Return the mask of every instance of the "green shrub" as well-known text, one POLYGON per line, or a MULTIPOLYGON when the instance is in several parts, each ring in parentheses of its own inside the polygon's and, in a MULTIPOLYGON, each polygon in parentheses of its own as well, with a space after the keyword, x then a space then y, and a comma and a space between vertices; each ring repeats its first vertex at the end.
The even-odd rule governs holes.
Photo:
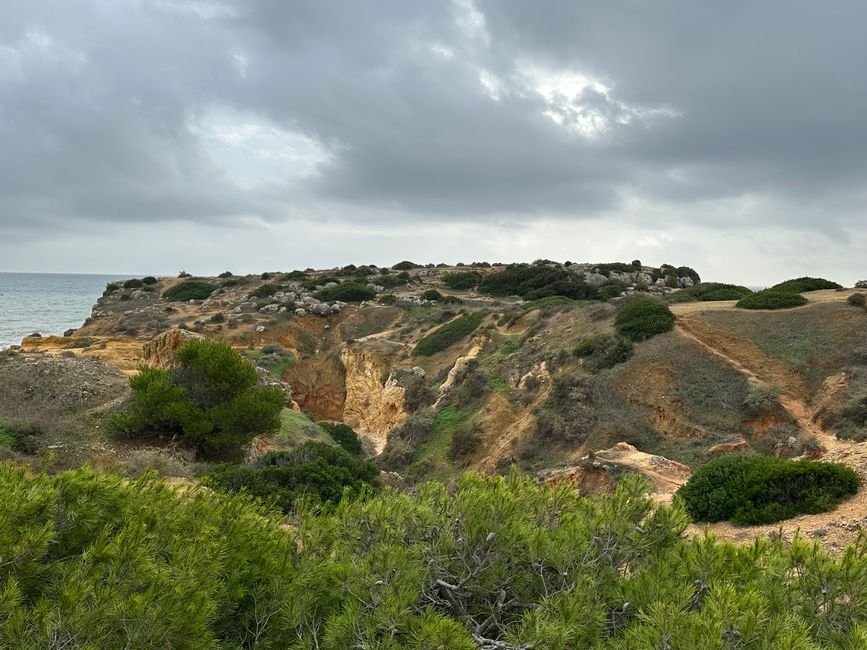
POLYGON ((574 445, 584 441, 596 425, 597 419, 597 410, 594 400, 594 379, 575 374, 560 374, 554 379, 549 396, 535 413, 536 427, 536 439, 540 444, 557 446, 565 444, 574 445))
POLYGON ((319 422, 319 426, 327 432, 335 442, 341 446, 346 451, 354 456, 360 456, 362 451, 362 443, 357 433, 350 427, 343 423, 319 422))
POLYGON ((716 283, 708 282, 685 288, 669 295, 668 300, 672 302, 713 301, 717 301, 738 300, 753 293, 751 290, 743 286, 721 283, 716 283))
POLYGON ((407 284, 408 278, 400 277, 400 275, 381 275, 376 278, 374 283, 387 289, 392 289, 400 286, 404 286, 407 284))
POLYGON ((609 300, 620 296, 627 289, 627 285, 619 281, 608 281, 598 287, 598 297, 602 300, 609 300))
POLYGON ((444 284, 449 288, 453 290, 467 290, 475 288, 481 280, 481 274, 473 271, 463 271, 459 272, 452 272, 444 274, 442 278, 444 284))
POLYGON ((143 278, 142 279, 142 283, 145 285, 153 285, 157 284, 158 281, 156 277, 151 276, 147 276, 143 278))
POLYGON ((675 316, 667 306, 659 302, 649 299, 643 298, 630 303, 622 308, 615 318, 615 327, 620 334, 633 341, 638 342, 648 339, 654 336, 671 330, 675 322, 675 316))
POLYGON ((279 291, 280 291, 280 287, 274 284, 266 283, 258 287, 250 293, 250 297, 255 298, 266 298, 272 296, 279 291))
POLYGON ((202 339, 187 342, 176 351, 177 367, 170 370, 143 367, 129 380, 133 398, 127 409, 112 420, 112 427, 120 434, 133 437, 176 437, 201 451, 235 453, 255 436, 275 431, 279 426, 279 416, 286 399, 280 388, 259 386, 256 370, 226 343, 202 339))
POLYGON ((771 287, 770 290, 782 292, 787 292, 800 293, 818 290, 836 289, 841 288, 840 284, 822 278, 802 277, 785 281, 771 287))
POLYGON ((413 351, 414 355, 430 356, 439 352, 464 339, 477 329, 485 316, 479 312, 464 314, 441 326, 419 341, 413 351))
POLYGON ((802 296, 798 293, 787 291, 780 291, 772 289, 767 289, 751 294, 740 299, 735 306, 744 309, 766 309, 770 310, 783 309, 801 306, 807 303, 807 299, 802 296))
POLYGON ((11 448, 15 447, 18 439, 16 435, 11 431, 6 428, 2 422, 0 422, 0 447, 11 448))
POLYGON ((414 269, 420 266, 410 261, 404 260, 392 266, 392 270, 406 271, 414 269))
POLYGON ((216 277, 223 279, 227 278, 231 278, 233 277, 233 273, 229 271, 225 271, 221 273, 216 277))
POLYGON ((864 307, 867 302, 867 296, 862 293, 857 293, 850 295, 847 299, 848 304, 859 307, 864 307))
POLYGON ((439 301, 444 297, 441 293, 435 289, 430 289, 422 292, 422 299, 430 301, 439 301))
POLYGON ((695 521, 712 522, 726 520, 748 525, 771 523, 805 513, 814 514, 831 510, 844 498, 857 492, 859 480, 854 471, 843 465, 805 460, 791 461, 764 456, 728 455, 711 461, 699 468, 677 493, 683 498, 688 513, 695 521))
POLYGON ((326 503, 337 503, 346 495, 358 495, 365 487, 374 488, 380 470, 371 463, 360 460, 342 448, 319 442, 308 442, 290 452, 269 452, 250 465, 227 464, 216 467, 208 477, 208 483, 217 489, 235 492, 243 491, 278 507, 285 512, 291 512, 298 498, 326 503))
POLYGON ((394 305, 397 301, 397 296, 393 294, 386 294, 379 297, 378 301, 382 304, 387 305, 394 305))
POLYGON ((333 287, 326 288, 314 294, 314 297, 321 301, 328 302, 338 301, 347 302, 359 302, 372 299, 376 296, 376 292, 367 285, 355 282, 346 282, 346 283, 333 287))
POLYGON ((598 289, 585 283, 575 275, 561 268, 544 265, 513 264, 498 272, 492 273, 484 277, 479 285, 479 291, 494 296, 509 296, 516 295, 527 300, 534 300, 551 296, 561 296, 577 300, 590 300, 598 298, 598 289))
POLYGON ((129 279, 124 281, 122 286, 126 289, 135 289, 143 287, 144 285, 143 281, 139 279, 129 279))
MULTIPOLYGON (((251 649, 278 648, 449 650, 499 649, 574 650, 714 649, 849 650, 867 647, 867 612, 862 604, 867 585, 867 563, 861 542, 833 556, 804 538, 733 545, 702 536, 684 536, 688 520, 680 499, 670 507, 653 503, 650 481, 634 474, 622 477, 612 495, 587 499, 567 480, 538 484, 536 477, 493 477, 467 472, 450 488, 433 480, 411 491, 383 490, 362 499, 343 499, 336 508, 300 512, 287 519, 251 504, 248 497, 201 489, 173 490, 151 475, 135 482, 85 469, 48 477, 5 464, 0 465, 0 547, 2 586, 0 648, 130 648, 251 649)), ((335 464, 317 465, 332 473, 335 464)))
POLYGON ((216 289, 216 287, 206 282, 191 280, 186 280, 170 288, 163 293, 163 297, 167 300, 185 302, 191 300, 203 300, 209 297, 216 289))

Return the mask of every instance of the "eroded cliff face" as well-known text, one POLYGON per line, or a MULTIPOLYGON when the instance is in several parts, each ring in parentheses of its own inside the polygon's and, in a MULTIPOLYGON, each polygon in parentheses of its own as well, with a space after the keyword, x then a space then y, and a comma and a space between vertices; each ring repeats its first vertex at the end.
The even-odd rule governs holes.
POLYGON ((405 390, 398 382, 394 375, 390 360, 383 352, 356 345, 345 345, 340 352, 340 358, 345 370, 345 400, 342 420, 360 435, 370 441, 376 454, 381 452, 385 445, 388 432, 403 422, 408 416, 404 405, 405 390))
POLYGON ((338 354, 332 352, 326 355, 300 359, 286 370, 283 377, 291 386, 293 398, 301 408, 316 420, 339 421, 343 420, 344 406, 346 399, 346 384, 344 367, 338 354))

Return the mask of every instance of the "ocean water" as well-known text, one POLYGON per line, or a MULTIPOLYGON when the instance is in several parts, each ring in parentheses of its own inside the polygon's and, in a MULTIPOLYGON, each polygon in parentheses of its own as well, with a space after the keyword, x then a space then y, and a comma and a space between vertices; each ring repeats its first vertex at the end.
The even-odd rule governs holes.
POLYGON ((47 274, 21 273, 0 273, 0 349, 20 343, 21 339, 35 332, 45 335, 61 335, 66 329, 79 327, 90 314, 93 305, 103 292, 107 282, 131 277, 120 275, 47 274))

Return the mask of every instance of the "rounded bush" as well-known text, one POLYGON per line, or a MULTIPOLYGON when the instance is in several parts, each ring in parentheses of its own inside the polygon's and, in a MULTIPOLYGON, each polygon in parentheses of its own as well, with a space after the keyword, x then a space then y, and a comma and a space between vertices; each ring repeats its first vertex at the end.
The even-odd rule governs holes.
POLYGON ((407 260, 404 260, 392 266, 392 269, 397 270, 409 270, 419 268, 419 265, 407 260))
POLYGON ((444 284, 449 288, 453 290, 466 290, 474 288, 478 285, 481 280, 481 275, 473 271, 456 272, 446 273, 442 279, 444 284))
POLYGON ((837 464, 804 460, 792 461, 763 456, 730 455, 713 460, 700 467, 677 493, 684 499, 687 511, 695 521, 710 522, 729 520, 738 524, 760 524, 771 523, 806 513, 814 514, 831 510, 844 498, 856 493, 859 483, 858 475, 850 468, 837 464))
POLYGON ((147 276, 143 278, 142 279, 142 283, 145 285, 153 285, 157 284, 158 281, 156 277, 151 276, 147 276))
POLYGON ((842 286, 837 283, 823 278, 801 277, 782 282, 769 288, 772 290, 777 291, 799 293, 818 290, 836 289, 842 286))
POLYGON ((620 334, 633 341, 637 342, 645 340, 657 335, 671 330, 675 322, 675 316, 667 306, 659 302, 650 299, 642 298, 631 303, 622 308, 615 318, 615 327, 620 334))
POLYGON ((799 293, 767 289, 749 295, 742 298, 736 303, 736 307, 744 309, 766 309, 770 310, 783 309, 801 306, 807 304, 808 300, 799 294, 799 293))
POLYGON ((143 280, 137 279, 128 279, 123 284, 123 288, 132 289, 140 288, 144 286, 143 280))
POLYGON ((860 307, 864 307, 867 302, 867 296, 862 293, 857 293, 850 295, 847 299, 848 304, 860 307))
POLYGON ((369 300, 375 297, 376 293, 373 289, 364 284, 353 282, 347 282, 337 286, 326 288, 314 294, 314 297, 321 301, 328 302, 332 301, 355 302, 360 302, 365 300, 369 300))
POLYGON ((442 299, 442 294, 438 291, 434 289, 430 289, 423 292, 422 297, 425 300, 434 301, 438 301, 442 299))
POLYGON ((176 301, 203 300, 207 298, 215 291, 216 287, 206 282, 187 280, 176 285, 167 290, 163 293, 163 297, 170 301, 176 301))

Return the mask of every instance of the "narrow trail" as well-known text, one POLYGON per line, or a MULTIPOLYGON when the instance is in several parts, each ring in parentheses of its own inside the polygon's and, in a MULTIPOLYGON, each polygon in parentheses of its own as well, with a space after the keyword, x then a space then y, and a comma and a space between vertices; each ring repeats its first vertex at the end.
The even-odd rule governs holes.
POLYGON ((813 419, 809 408, 804 400, 805 390, 803 381, 781 361, 772 358, 750 343, 737 340, 712 330, 706 321, 697 322, 701 318, 695 314, 680 316, 674 330, 697 343, 703 348, 726 361, 730 365, 746 376, 749 382, 754 385, 777 385, 781 390, 779 401, 784 410, 805 430, 816 436, 829 452, 851 447, 852 443, 839 440, 834 433, 825 429, 813 419))

